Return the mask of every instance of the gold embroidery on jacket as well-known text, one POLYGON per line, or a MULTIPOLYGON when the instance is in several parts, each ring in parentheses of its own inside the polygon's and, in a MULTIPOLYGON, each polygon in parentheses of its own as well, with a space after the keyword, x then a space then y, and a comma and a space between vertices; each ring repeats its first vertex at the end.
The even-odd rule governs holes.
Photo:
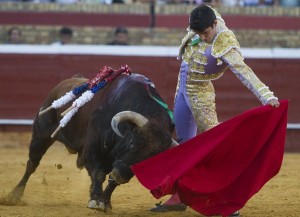
POLYGON ((218 123, 216 112, 215 103, 215 93, 214 88, 211 82, 209 81, 206 81, 198 83, 198 85, 191 85, 187 84, 186 89, 192 106, 192 110, 193 116, 194 116, 197 123, 198 129, 198 131, 202 132, 207 130, 217 125, 218 123))
POLYGON ((228 30, 225 30, 218 33, 213 42, 211 54, 216 58, 220 58, 221 57, 227 53, 232 49, 234 48, 238 50, 240 49, 240 46, 235 36, 232 31, 228 30))
POLYGON ((193 57, 194 61, 195 62, 199 64, 206 65, 207 65, 207 57, 201 53, 197 52, 196 52, 193 57))
POLYGON ((222 72, 211 74, 201 74, 193 72, 190 73, 190 80, 193 81, 204 81, 215 80, 222 76, 224 72, 222 70, 222 72))

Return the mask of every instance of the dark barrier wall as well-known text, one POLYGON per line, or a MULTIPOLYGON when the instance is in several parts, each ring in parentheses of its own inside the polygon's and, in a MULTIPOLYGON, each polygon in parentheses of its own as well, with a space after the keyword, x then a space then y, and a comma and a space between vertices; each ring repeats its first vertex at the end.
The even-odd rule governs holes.
MULTIPOLYGON (((174 57, 129 56, 87 55, 39 54, 0 54, 0 119, 34 119, 35 115, 38 111, 49 90, 59 82, 78 73, 82 74, 88 78, 95 76, 99 69, 106 65, 116 69, 125 64, 128 64, 132 71, 143 74, 153 80, 161 94, 168 104, 170 108, 173 108, 173 102, 175 91, 178 72, 180 62, 174 57)), ((288 123, 300 123, 299 109, 300 105, 299 85, 300 75, 299 71, 300 67, 300 59, 249 59, 245 62, 253 69, 260 79, 270 87, 280 99, 288 99, 290 102, 289 106, 288 123)), ((223 77, 214 82, 217 95, 217 109, 220 121, 224 121, 244 111, 261 105, 257 98, 238 80, 230 70, 227 70, 223 77)), ((287 149, 292 151, 300 148, 299 141, 299 130, 288 130, 288 144, 287 149)), ((0 130, 5 131, 12 130, 5 126, 0 126, 0 130)), ((25 129, 29 131, 30 127, 25 129)))

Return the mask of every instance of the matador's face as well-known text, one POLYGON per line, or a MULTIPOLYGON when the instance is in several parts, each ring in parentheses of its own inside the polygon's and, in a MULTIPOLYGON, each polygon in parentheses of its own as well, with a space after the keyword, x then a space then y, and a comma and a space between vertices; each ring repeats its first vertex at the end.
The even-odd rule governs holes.
POLYGON ((207 28, 203 31, 202 32, 196 31, 194 31, 198 34, 202 41, 203 41, 207 43, 212 43, 213 41, 213 40, 217 34, 217 21, 216 19, 213 25, 213 26, 207 28))

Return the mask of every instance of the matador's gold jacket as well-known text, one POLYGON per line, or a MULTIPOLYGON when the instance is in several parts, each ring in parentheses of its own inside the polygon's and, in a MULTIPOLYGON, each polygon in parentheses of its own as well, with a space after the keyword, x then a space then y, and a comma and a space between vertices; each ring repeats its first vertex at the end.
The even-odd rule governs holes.
POLYGON ((245 63, 240 51, 240 46, 233 32, 227 28, 224 21, 218 13, 214 10, 217 17, 217 34, 212 43, 210 44, 203 42, 195 32, 188 30, 187 34, 183 39, 179 50, 179 54, 178 58, 187 63, 189 67, 188 70, 187 83, 197 85, 198 82, 211 81, 220 78, 228 67, 241 81, 247 88, 253 92, 264 105, 271 99, 277 99, 265 84, 260 81, 251 69, 245 63))

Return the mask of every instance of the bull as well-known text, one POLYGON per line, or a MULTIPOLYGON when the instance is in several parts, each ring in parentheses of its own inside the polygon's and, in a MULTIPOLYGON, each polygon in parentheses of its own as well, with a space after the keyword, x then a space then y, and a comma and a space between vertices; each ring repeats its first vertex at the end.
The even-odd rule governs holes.
MULTIPOLYGON (((111 196, 113 192, 118 185, 126 183, 134 176, 131 170, 131 165, 135 164, 170 148, 177 144, 172 138, 174 127, 172 119, 167 109, 157 102, 164 102, 151 81, 144 76, 137 74, 131 74, 129 75, 121 74, 108 84, 95 95, 94 98, 81 108, 79 110, 65 127, 60 129, 54 136, 51 136, 57 127, 61 118, 61 113, 71 104, 67 104, 60 108, 51 110, 42 115, 37 114, 34 120, 28 159, 25 172, 22 178, 15 188, 7 195, 7 199, 10 203, 15 204, 21 200, 27 183, 30 177, 36 170, 43 156, 51 145, 56 141, 63 143, 69 152, 73 154, 77 154, 77 167, 86 169, 91 179, 90 192, 90 197, 88 203, 88 208, 95 209, 101 211, 108 212, 112 210, 111 200, 111 196), (108 178, 108 183, 105 187, 103 184, 106 178, 108 178)), ((50 106, 53 101, 61 97, 67 92, 87 82, 86 78, 73 77, 63 81, 52 89, 42 106, 40 111, 50 106)))

